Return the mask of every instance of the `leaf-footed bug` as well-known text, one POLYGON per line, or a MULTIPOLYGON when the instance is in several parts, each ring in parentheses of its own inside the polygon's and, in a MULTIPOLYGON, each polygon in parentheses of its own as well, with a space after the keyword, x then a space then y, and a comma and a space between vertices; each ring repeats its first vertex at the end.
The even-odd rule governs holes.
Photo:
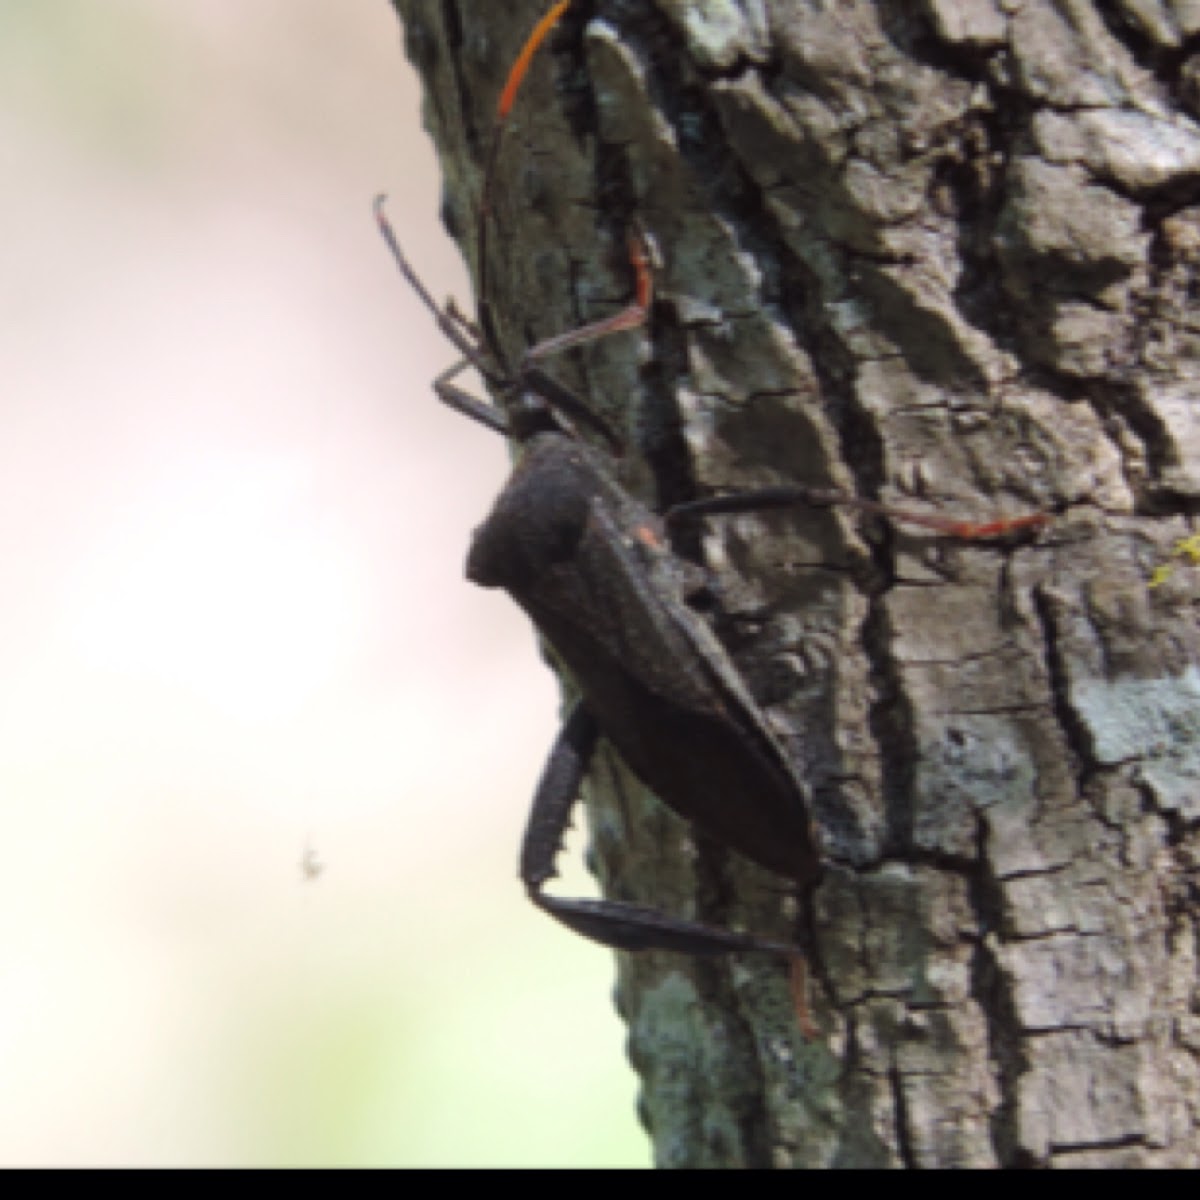
MULTIPOLYGON (((819 880, 820 854, 804 784, 708 623, 685 601, 687 566, 669 549, 666 523, 618 484, 610 456, 580 438, 584 431, 615 447, 618 441, 604 422, 539 367, 550 354, 644 324, 651 306, 651 274, 644 240, 630 238, 637 290, 634 302, 616 315, 542 342, 528 350, 516 373, 507 373, 486 312, 486 234, 492 182, 504 124, 535 51, 571 3, 561 0, 544 15, 518 55, 502 93, 486 163, 479 213, 480 312, 478 326, 434 301, 404 256, 378 197, 375 218, 399 268, 463 358, 436 378, 435 394, 450 407, 519 443, 520 458, 491 513, 475 533, 465 572, 474 583, 506 589, 529 616, 568 673, 579 696, 557 738, 535 793, 520 855, 520 875, 533 902, 572 930, 605 945, 626 950, 656 949, 698 955, 760 950, 790 958, 800 1023, 809 1032, 798 948, 794 945, 666 915, 639 904, 555 897, 546 892, 562 837, 599 736, 606 738, 637 777, 668 806, 721 843, 792 882, 803 898, 819 880), (499 398, 497 405, 479 401, 452 382, 468 364, 476 368, 499 398)), ((668 512, 667 523, 725 512, 804 505, 847 505, 966 538, 992 537, 1045 524, 1044 514, 979 525, 894 508, 829 489, 788 487, 699 500, 668 512)))

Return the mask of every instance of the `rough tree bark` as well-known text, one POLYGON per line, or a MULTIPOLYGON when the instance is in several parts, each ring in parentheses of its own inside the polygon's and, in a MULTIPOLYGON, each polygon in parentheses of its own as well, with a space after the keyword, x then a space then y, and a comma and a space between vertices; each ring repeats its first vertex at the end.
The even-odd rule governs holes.
MULTIPOLYGON (((1191 311, 1200 276, 1200 4, 1177 0, 576 0, 520 95, 496 188, 490 286, 511 357, 532 341, 612 310, 630 294, 623 232, 636 215, 662 253, 651 327, 578 353, 555 369, 630 439, 623 482, 658 505, 716 490, 800 480, 969 517, 1047 509, 1058 517, 1031 545, 956 544, 829 510, 711 520, 699 550, 720 581, 720 631, 810 783, 830 865, 814 901, 816 1043, 798 1037, 779 963, 620 955, 618 1000, 643 1086, 642 1111, 660 1165, 1196 1165, 1200 1095, 1196 891, 1200 774, 1200 540, 1188 544, 1200 506, 1200 321, 1191 311)), ((473 265, 480 168, 503 75, 546 0, 396 0, 446 175, 444 220, 473 265)), ((785 937, 792 918, 778 880, 706 843, 637 789, 608 754, 589 781, 594 860, 606 892, 785 937)))

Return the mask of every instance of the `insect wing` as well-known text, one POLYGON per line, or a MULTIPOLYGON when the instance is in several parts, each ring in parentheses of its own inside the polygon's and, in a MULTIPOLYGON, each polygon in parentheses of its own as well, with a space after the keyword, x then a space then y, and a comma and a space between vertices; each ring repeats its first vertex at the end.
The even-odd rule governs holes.
POLYGON ((817 860, 804 789, 715 636, 681 598, 679 566, 666 550, 655 547, 660 524, 646 508, 623 492, 590 450, 563 437, 548 436, 533 443, 476 539, 467 571, 472 580, 508 589, 570 671, 600 729, 642 781, 675 811, 758 863, 796 880, 814 876, 817 860), (509 544, 519 527, 521 547, 509 544))

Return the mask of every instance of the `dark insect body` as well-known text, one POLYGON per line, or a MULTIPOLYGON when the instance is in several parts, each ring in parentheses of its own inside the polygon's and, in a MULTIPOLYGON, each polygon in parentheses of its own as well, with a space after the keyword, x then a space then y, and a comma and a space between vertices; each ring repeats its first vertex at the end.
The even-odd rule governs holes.
POLYGON ((486 230, 493 174, 504 123, 538 46, 570 5, 563 0, 548 11, 523 47, 501 95, 479 210, 480 331, 452 308, 438 307, 407 261, 377 198, 376 219, 398 267, 464 358, 435 380, 435 393, 449 406, 520 444, 520 460, 473 542, 465 571, 473 583, 507 590, 553 649, 579 696, 555 742, 533 800, 520 857, 520 875, 533 902, 572 930, 607 946, 628 950, 656 949, 697 955, 759 950, 789 957, 801 1027, 811 1031, 803 996, 803 961, 795 945, 669 916, 635 903, 555 897, 546 892, 566 826, 599 736, 606 738, 637 777, 668 806, 722 844, 789 880, 803 896, 820 877, 820 853, 804 784, 708 623, 686 602, 691 567, 670 550, 666 525, 717 513, 806 505, 847 505, 965 538, 995 537, 1046 523, 1043 514, 979 525, 894 508, 828 489, 788 487, 699 500, 658 517, 618 484, 611 457, 581 439, 580 429, 616 448, 618 442, 606 425, 538 365, 550 354, 642 325, 650 310, 652 286, 647 252, 641 238, 630 239, 638 292, 632 304, 614 316, 531 347, 516 373, 506 376, 485 315, 486 230), (476 367, 502 401, 498 406, 479 401, 451 382, 467 364, 476 367))

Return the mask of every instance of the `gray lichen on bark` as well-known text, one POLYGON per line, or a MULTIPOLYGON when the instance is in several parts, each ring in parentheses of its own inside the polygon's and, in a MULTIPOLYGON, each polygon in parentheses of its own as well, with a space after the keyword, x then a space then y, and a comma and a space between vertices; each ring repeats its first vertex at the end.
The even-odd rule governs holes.
MULTIPOLYGON (((577 0, 514 110, 495 197, 489 296, 511 359, 532 341, 613 309, 628 293, 623 234, 636 217, 661 252, 654 317, 646 336, 612 339, 554 367, 628 437, 622 481, 656 505, 712 491, 796 481, 984 520, 997 512, 1055 511, 1056 523, 1032 544, 958 545, 829 510, 714 519, 698 549, 718 580, 722 635, 811 787, 830 863, 812 912, 820 1043, 799 1038, 777 964, 620 955, 618 997, 659 1163, 702 1165, 1194 1165, 1200 1095, 1196 896, 1197 823, 1200 819, 1200 570, 1185 557, 1157 576, 1200 512, 1200 106, 1200 5, 1150 0, 874 0, 577 0)), ((777 880, 696 837, 604 755, 589 784, 595 862, 608 893, 785 937, 792 917, 777 880)), ((396 0, 446 174, 445 216, 472 264, 481 161, 504 72, 545 4, 396 0)))

